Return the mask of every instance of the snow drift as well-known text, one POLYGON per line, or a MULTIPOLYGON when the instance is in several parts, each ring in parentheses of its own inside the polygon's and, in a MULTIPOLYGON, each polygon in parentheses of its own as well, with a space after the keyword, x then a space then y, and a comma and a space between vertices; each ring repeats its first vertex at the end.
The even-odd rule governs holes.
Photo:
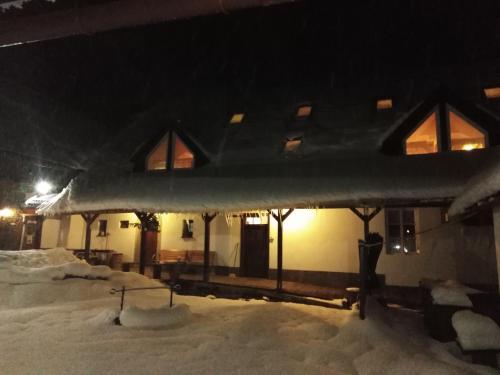
POLYGON ((120 314, 120 322, 123 326, 139 328, 167 328, 185 323, 189 320, 191 313, 189 307, 185 304, 179 304, 171 307, 167 306, 154 309, 145 309, 133 306, 125 308, 120 314))

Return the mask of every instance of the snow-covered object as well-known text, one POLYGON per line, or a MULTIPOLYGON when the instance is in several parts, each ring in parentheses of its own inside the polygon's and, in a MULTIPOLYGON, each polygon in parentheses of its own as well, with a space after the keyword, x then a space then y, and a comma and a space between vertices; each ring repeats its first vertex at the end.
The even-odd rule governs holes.
POLYGON ((394 199, 424 202, 452 198, 460 194, 467 179, 480 165, 482 154, 445 153, 436 155, 400 156, 385 156, 378 152, 352 155, 334 155, 329 158, 298 160, 258 165, 232 165, 220 166, 210 165, 199 169, 187 170, 181 175, 150 175, 142 173, 133 173, 130 165, 120 167, 113 165, 88 171, 79 176, 57 197, 39 208, 38 213, 48 214, 111 210, 159 212, 187 212, 232 211, 258 209, 300 207, 313 207, 323 204, 335 203, 351 206, 357 202, 379 202, 388 199, 394 199))
POLYGON ((112 272, 111 268, 107 266, 103 265, 99 265, 91 267, 88 277, 92 279, 106 279, 110 277, 112 272))
POLYGON ((462 306, 460 307, 472 307, 473 305, 471 301, 467 295, 463 290, 456 288, 452 288, 441 286, 439 286, 432 289, 431 294, 433 299, 433 303, 437 305, 462 306))
POLYGON ((463 310, 455 313, 452 318, 452 324, 457 334, 457 338, 461 346, 465 350, 500 350, 500 327, 489 317, 467 310, 463 310))
POLYGON ((495 147, 488 159, 485 161, 484 165, 468 182, 463 192, 454 200, 448 212, 450 216, 455 216, 463 213, 470 207, 482 200, 494 195, 500 191, 500 147, 495 147))
POLYGON ((94 278, 109 278, 111 274, 111 269, 106 266, 92 266, 74 256, 71 252, 63 248, 54 248, 56 249, 42 250, 8 251, 0 251, 0 282, 7 283, 12 283, 47 282, 55 280, 62 280, 69 277, 94 278))
POLYGON ((130 306, 124 309, 120 314, 120 323, 124 326, 138 328, 166 328, 187 323, 189 321, 191 314, 189 307, 185 304, 179 304, 171 307, 167 306, 156 308, 145 309, 140 307, 130 306))

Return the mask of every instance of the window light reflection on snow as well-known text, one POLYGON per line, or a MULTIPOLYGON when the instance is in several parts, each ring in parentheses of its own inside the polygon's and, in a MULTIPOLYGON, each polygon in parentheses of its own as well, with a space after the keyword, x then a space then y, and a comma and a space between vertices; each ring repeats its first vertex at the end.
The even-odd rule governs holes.
POLYGON ((298 230, 303 229, 309 225, 315 219, 316 215, 316 209, 296 209, 291 213, 289 217, 283 222, 285 230, 298 230))

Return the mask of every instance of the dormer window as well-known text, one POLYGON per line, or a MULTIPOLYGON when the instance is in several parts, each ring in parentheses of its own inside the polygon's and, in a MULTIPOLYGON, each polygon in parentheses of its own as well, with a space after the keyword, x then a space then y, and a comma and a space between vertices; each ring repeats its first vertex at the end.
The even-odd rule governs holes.
POLYGON ((484 93, 487 99, 500 99, 500 87, 489 87, 491 88, 486 88, 484 89, 484 93))
POLYGON ((387 110, 392 109, 393 105, 392 99, 390 98, 386 98, 384 99, 379 99, 376 104, 377 110, 387 110))
POLYGON ((451 150, 462 150, 469 151, 475 149, 481 149, 486 147, 486 133, 479 128, 454 111, 449 109, 449 127, 450 125, 451 150))
POLYGON ((301 119, 307 118, 311 116, 312 110, 312 106, 310 105, 303 105, 299 107, 298 108, 296 114, 296 118, 301 119))
POLYGON ((300 139, 295 139, 293 140, 288 140, 286 141, 284 151, 288 153, 289 152, 294 152, 298 150, 302 143, 302 140, 300 139))
POLYGON ((149 171, 167 170, 174 169, 190 169, 194 167, 195 161, 195 155, 182 139, 173 131, 169 131, 149 154, 146 159, 146 170, 149 171))
POLYGON ((230 124, 238 124, 242 123, 245 116, 245 114, 243 113, 235 113, 237 114, 233 114, 230 120, 230 124))
POLYGON ((405 150, 407 155, 426 154, 438 152, 438 132, 436 111, 433 111, 407 138, 405 144, 405 150))

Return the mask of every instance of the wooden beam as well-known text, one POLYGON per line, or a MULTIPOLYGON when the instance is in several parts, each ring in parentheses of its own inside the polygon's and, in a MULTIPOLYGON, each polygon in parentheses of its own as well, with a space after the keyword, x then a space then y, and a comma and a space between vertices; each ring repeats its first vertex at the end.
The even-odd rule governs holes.
POLYGON ((277 214, 268 209, 268 213, 276 220, 278 225, 277 230, 277 284, 276 288, 279 293, 283 290, 283 223, 295 209, 291 208, 284 214, 282 209, 277 209, 277 214))
POLYGON ((91 227, 92 223, 96 220, 96 218, 100 215, 96 213, 83 213, 81 215, 86 224, 85 241, 85 251, 84 256, 86 261, 89 262, 90 258, 91 235, 91 227))
POLYGON ((205 225, 204 236, 204 253, 203 276, 203 282, 209 282, 210 268, 210 225, 211 221, 216 217, 216 213, 210 215, 209 213, 205 213, 201 215, 205 225))
POLYGON ((158 227, 157 222, 155 225, 155 213, 139 212, 135 212, 135 214, 141 222, 141 229, 140 248, 139 271, 141 274, 145 274, 146 260, 146 240, 148 231, 157 231, 158 227))
POLYGON ((367 270, 367 265, 368 257, 366 245, 366 242, 362 240, 358 240, 359 262, 360 267, 359 272, 360 281, 359 294, 359 315, 361 320, 365 320, 366 300, 366 292, 367 270))

